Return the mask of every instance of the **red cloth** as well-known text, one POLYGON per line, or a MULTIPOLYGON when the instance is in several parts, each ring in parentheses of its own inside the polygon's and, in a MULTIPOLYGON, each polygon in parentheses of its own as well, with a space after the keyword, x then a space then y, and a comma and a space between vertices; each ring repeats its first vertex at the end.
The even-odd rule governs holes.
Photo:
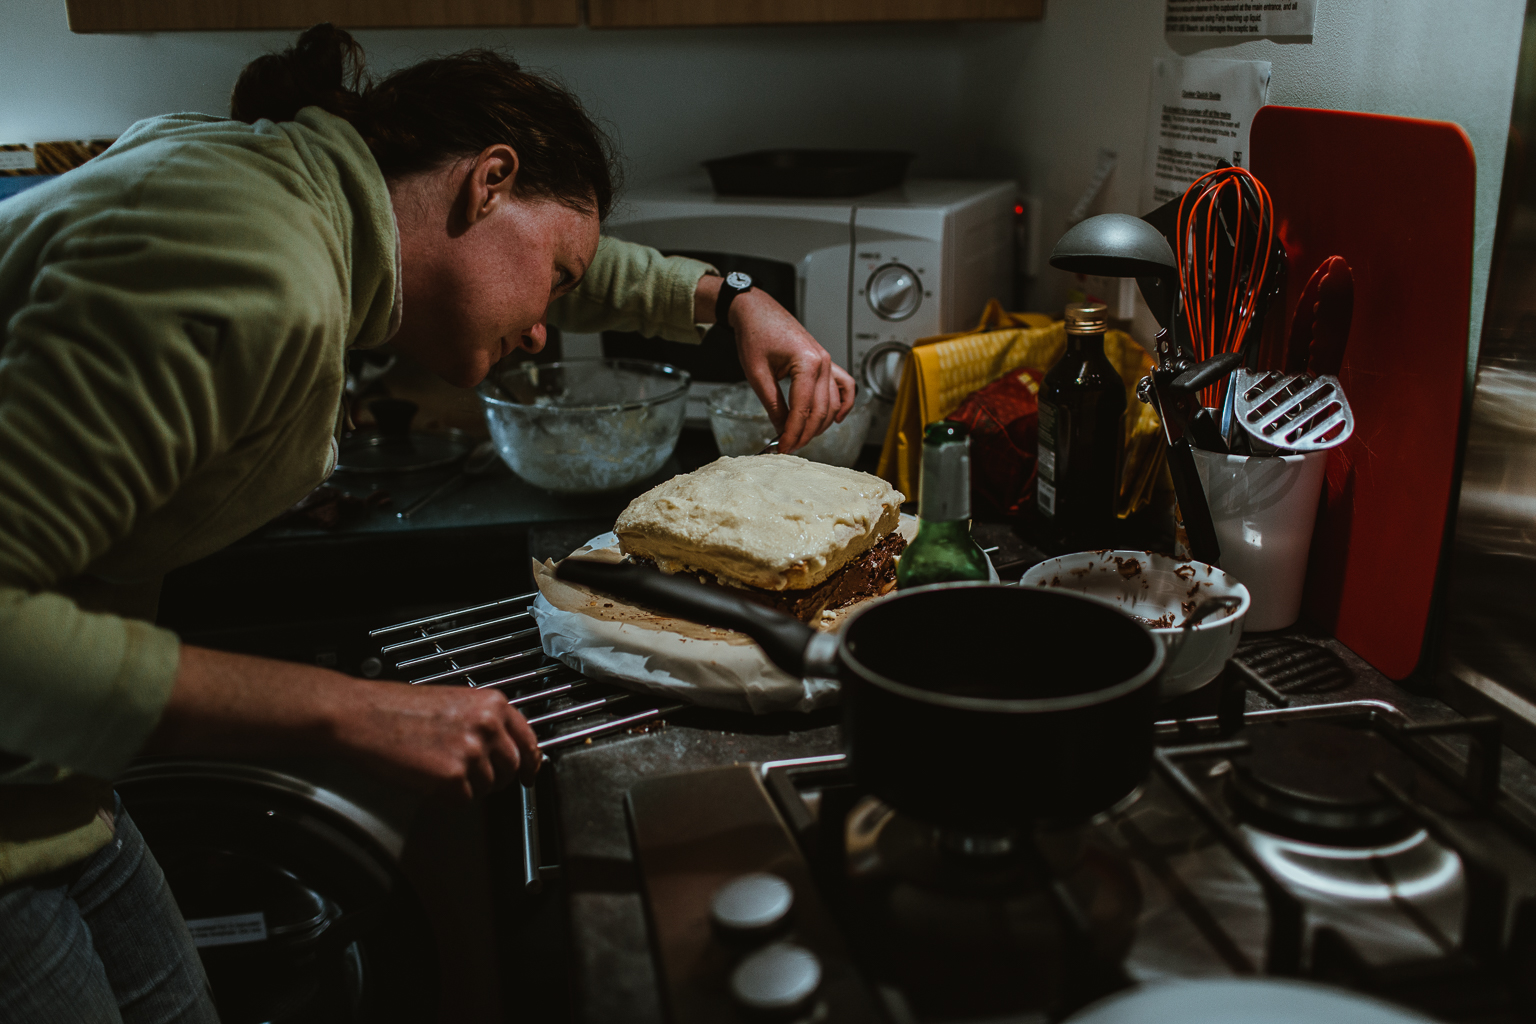
POLYGON ((973 513, 984 516, 1015 516, 1032 505, 1035 493, 1038 418, 1038 390, 1044 374, 1028 367, 1010 372, 966 397, 946 419, 964 424, 971 433, 971 482, 973 513))

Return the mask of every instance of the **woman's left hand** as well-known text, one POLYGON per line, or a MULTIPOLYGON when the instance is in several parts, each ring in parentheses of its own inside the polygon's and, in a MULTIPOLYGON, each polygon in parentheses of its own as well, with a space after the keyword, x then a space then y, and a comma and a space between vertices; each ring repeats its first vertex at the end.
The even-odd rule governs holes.
MULTIPOLYGON (((855 387, 853 379, 786 309, 761 289, 755 288, 738 296, 730 305, 729 321, 736 334, 738 355, 746 377, 779 433, 779 450, 787 454, 796 451, 835 422, 841 422, 854 405, 855 387), (787 406, 779 391, 778 381, 788 377, 790 384, 787 406)), ((697 306, 713 315, 714 297, 718 292, 720 277, 707 276, 700 281, 697 306)))

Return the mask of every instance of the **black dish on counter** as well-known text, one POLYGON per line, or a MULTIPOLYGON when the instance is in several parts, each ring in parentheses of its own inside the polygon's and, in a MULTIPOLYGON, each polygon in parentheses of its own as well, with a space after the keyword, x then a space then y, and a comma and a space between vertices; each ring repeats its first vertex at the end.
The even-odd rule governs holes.
POLYGON ((901 185, 914 154, 900 151, 816 149, 770 149, 703 161, 717 195, 801 198, 835 198, 859 196, 901 185))

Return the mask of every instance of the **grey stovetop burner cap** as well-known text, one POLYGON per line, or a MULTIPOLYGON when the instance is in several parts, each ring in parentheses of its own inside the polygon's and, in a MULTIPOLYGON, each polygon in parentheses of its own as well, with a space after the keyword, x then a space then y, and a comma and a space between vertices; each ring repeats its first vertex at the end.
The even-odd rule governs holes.
POLYGON ((752 873, 738 877, 720 888, 711 899, 711 916, 717 925, 730 931, 753 931, 769 928, 781 921, 788 913, 793 903, 793 890, 784 879, 769 873, 752 873))

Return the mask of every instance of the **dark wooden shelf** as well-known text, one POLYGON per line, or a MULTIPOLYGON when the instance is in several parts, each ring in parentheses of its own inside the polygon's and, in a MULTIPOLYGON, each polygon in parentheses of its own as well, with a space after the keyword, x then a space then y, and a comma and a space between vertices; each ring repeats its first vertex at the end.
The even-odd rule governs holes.
POLYGON ((69 28, 76 33, 134 32, 187 30, 301 29, 326 20, 346 28, 480 26, 574 26, 581 23, 581 0, 66 0, 69 28))
POLYGON ((604 28, 914 22, 927 21, 1033 20, 1042 18, 1045 0, 588 0, 588 24, 594 28, 604 28))
POLYGON ((685 27, 1000 20, 1040 20, 1046 0, 738 0, 585 0, 502 0, 66 0, 69 28, 76 33, 223 30, 300 29, 326 20, 346 28, 486 26, 574 26, 582 24, 585 5, 587 25, 596 28, 685 27))

